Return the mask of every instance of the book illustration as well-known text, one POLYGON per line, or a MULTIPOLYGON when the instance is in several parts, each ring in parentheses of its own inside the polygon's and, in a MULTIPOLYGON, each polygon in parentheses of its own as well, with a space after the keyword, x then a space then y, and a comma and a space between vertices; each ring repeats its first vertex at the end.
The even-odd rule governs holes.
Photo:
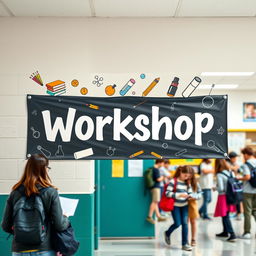
POLYGON ((56 80, 52 82, 46 84, 47 89, 46 93, 52 96, 54 96, 61 95, 66 93, 66 86, 64 81, 60 80, 56 80))

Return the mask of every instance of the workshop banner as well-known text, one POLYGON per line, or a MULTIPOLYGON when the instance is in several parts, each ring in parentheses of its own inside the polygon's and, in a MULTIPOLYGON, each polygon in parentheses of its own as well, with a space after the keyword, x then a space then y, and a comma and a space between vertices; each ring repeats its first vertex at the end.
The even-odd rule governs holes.
POLYGON ((27 135, 27 157, 38 152, 50 159, 154 159, 160 158, 175 159, 212 158, 223 158, 227 156, 227 95, 221 95, 216 96, 210 95, 184 98, 166 97, 107 97, 49 96, 27 95, 28 120, 27 135))

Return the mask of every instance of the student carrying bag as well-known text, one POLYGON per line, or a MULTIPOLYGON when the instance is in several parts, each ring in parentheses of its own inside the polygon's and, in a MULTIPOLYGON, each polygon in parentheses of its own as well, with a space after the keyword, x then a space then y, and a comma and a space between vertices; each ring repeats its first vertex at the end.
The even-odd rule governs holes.
POLYGON ((243 194, 242 183, 233 176, 231 172, 228 175, 222 172, 221 173, 221 174, 227 177, 227 187, 226 196, 227 204, 230 205, 235 205, 239 203, 243 200, 243 194))
MULTIPOLYGON (((159 203, 159 205, 160 209, 166 212, 173 211, 174 207, 175 200, 176 199, 172 198, 166 196, 166 191, 169 184, 165 184, 164 189, 164 191, 161 197, 161 199, 159 203)), ((177 178, 174 178, 174 186, 173 190, 174 194, 176 192, 177 182, 177 178)))
POLYGON ((248 161, 244 164, 246 164, 250 170, 250 175, 251 177, 249 181, 250 185, 254 188, 256 188, 256 166, 254 166, 250 163, 248 161))
POLYGON ((74 255, 77 251, 79 247, 80 243, 75 239, 75 236, 74 231, 71 225, 71 223, 68 228, 65 230, 61 232, 58 232, 54 230, 52 231, 53 245, 54 249, 56 252, 60 252, 62 255, 63 256, 70 256, 74 255))
POLYGON ((25 196, 24 186, 22 186, 17 190, 21 195, 20 199, 16 202, 13 208, 13 225, 12 229, 13 229, 14 238, 16 242, 28 245, 40 245, 45 240, 47 231, 47 223, 46 216, 43 203, 41 196, 47 189, 47 188, 41 190, 39 195, 33 195, 29 197, 25 196))

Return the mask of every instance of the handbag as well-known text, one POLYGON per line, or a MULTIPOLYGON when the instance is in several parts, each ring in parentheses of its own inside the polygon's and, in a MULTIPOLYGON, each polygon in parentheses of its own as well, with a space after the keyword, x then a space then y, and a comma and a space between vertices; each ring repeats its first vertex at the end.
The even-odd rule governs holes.
POLYGON ((56 252, 60 252, 62 255, 63 256, 70 256, 74 255, 77 251, 79 247, 80 243, 75 239, 75 236, 74 231, 71 225, 71 223, 68 228, 65 230, 60 232, 55 230, 52 230, 52 235, 53 247, 56 252))
MULTIPOLYGON (((173 198, 167 197, 166 194, 167 188, 169 184, 165 184, 164 189, 164 191, 161 198, 159 205, 160 209, 166 212, 173 211, 174 207, 175 199, 173 198)), ((176 192, 177 184, 177 178, 174 178, 174 186, 173 190, 174 194, 176 192)))

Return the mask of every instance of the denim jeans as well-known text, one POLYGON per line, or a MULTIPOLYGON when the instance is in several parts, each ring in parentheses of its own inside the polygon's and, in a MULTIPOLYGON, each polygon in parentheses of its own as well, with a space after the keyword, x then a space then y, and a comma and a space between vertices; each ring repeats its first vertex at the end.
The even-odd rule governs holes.
POLYGON ((223 232, 225 233, 234 234, 234 233, 231 221, 230 222, 229 211, 226 216, 222 217, 223 229, 224 229, 223 232))
POLYGON ((166 233, 169 237, 172 233, 175 229, 177 229, 181 224, 182 226, 182 245, 188 244, 188 206, 179 207, 175 206, 172 212, 172 215, 174 222, 167 231, 166 233))
POLYGON ((56 256, 56 252, 52 251, 37 251, 35 252, 20 252, 22 253, 16 252, 12 252, 12 256, 56 256))
POLYGON ((209 216, 208 217, 208 212, 207 208, 209 203, 211 202, 212 198, 212 194, 211 189, 202 189, 203 193, 203 203, 199 211, 200 215, 204 218, 208 218, 209 216))

